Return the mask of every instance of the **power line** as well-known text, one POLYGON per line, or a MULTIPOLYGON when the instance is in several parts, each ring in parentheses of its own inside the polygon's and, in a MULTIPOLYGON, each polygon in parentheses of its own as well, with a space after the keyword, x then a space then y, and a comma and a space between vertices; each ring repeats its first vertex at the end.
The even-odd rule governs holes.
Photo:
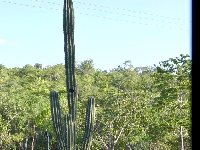
MULTIPOLYGON (((77 8, 81 9, 85 9, 86 11, 90 10, 94 11, 94 13, 88 12, 90 13, 83 12, 79 12, 79 14, 90 16, 96 17, 104 19, 112 20, 113 21, 124 22, 145 25, 153 25, 149 23, 145 23, 140 21, 134 21, 130 19, 136 18, 140 19, 149 20, 162 23, 165 24, 164 26, 160 25, 158 26, 166 27, 166 23, 171 24, 178 24, 174 22, 164 21, 167 19, 163 20, 160 20, 148 17, 142 17, 137 15, 133 15, 122 13, 115 12, 106 10, 106 9, 98 8, 84 7, 75 5, 74 7, 77 8), (116 19, 107 15, 97 15, 96 11, 105 12, 109 14, 116 14, 124 16, 130 18, 128 19, 117 19, 119 18, 123 18, 118 16, 118 18, 116 19)), ((35 8, 42 8, 46 9, 47 8, 36 5, 33 5, 21 3, 17 3, 12 1, 6 0, 2 0, 1 2, 2 2, 10 4, 18 5, 26 7, 35 8)), ((56 3, 47 1, 37 0, 33 0, 37 2, 42 2, 48 4, 53 5, 53 7, 47 7, 48 9, 55 10, 62 10, 62 7, 58 8, 54 7, 57 6, 61 6, 61 4, 56 3)), ((84 2, 76 2, 79 3, 86 5, 86 3, 84 2)), ((105 8, 105 6, 99 5, 97 6, 99 7, 103 7, 105 8)), ((96 6, 98 5, 89 3, 90 5, 94 5, 96 6)), ((181 29, 181 26, 177 27, 180 29, 181 29)), ((168 26, 167 26, 167 27, 171 28, 168 26)), ((173 27, 174 29, 174 26, 173 27)))
MULTIPOLYGON (((33 5, 22 3, 15 2, 11 1, 4 0, 0 1, 1 2, 11 4, 25 7, 34 8, 44 8, 44 9, 46 8, 41 6, 35 5, 33 5)), ((54 10, 58 10, 60 9, 50 7, 48 9, 54 10)))
MULTIPOLYGON (((110 10, 123 11, 130 12, 139 14, 143 14, 147 15, 152 16, 163 18, 165 18, 173 20, 184 21, 183 19, 179 18, 177 18, 166 16, 161 15, 153 13, 149 13, 142 11, 137 11, 129 9, 123 8, 118 8, 120 7, 115 8, 107 6, 101 5, 102 4, 89 3, 77 1, 74 1, 75 4, 86 5, 90 6, 91 9, 91 6, 96 7, 98 9, 102 9, 100 10, 106 9, 110 11, 111 13, 112 11, 110 10)), ((40 0, 36 0, 34 1, 48 3, 54 5, 58 5, 62 6, 64 4, 52 2, 40 0)))
MULTIPOLYGON (((127 15, 128 11, 130 14, 130 12, 134 14, 140 15, 144 14, 142 15, 147 15, 153 17, 154 15, 154 18, 157 17, 161 18, 165 18, 169 20, 175 20, 181 22, 179 21, 184 21, 183 19, 179 18, 170 17, 156 14, 152 13, 149 13, 141 11, 137 11, 124 8, 115 8, 102 5, 98 4, 90 3, 75 1, 74 0, 75 5, 87 5, 90 7, 83 7, 82 8, 86 8, 92 10, 96 10, 103 11, 108 13, 119 14, 127 16, 136 16, 131 14, 127 15), (127 11, 126 12, 122 14, 122 10, 123 11, 127 11), (92 7, 93 5, 93 9, 92 7), (120 10, 121 12, 119 12, 120 10)), ((64 4, 47 1, 41 0, 32 0, 32 1, 45 3, 48 4, 56 6, 62 6, 64 4)), ((19 4, 26 6, 36 7, 36 5, 33 5, 18 3, 19 4)), ((4 0, 1 2, 12 3, 17 4, 16 2, 4 0)), ((141 18, 147 19, 150 17, 143 17, 141 18)), ((153 19, 155 20, 159 20, 160 19, 153 19)), ((42 7, 40 6, 39 6, 37 7, 42 7)), ((61 8, 63 7, 59 7, 61 8)), ((80 7, 78 7, 80 8, 82 7, 80 7)), ((56 10, 58 10, 57 8, 56 10)), ((152 18, 151 20, 153 20, 152 18)))
MULTIPOLYGON (((151 17, 147 17, 135 15, 123 13, 114 12, 102 9, 99 9, 99 10, 95 8, 83 8, 87 10, 89 9, 93 11, 99 11, 109 14, 116 14, 127 17, 132 18, 137 18, 141 19, 154 21, 164 23, 174 24, 174 22, 173 21, 169 21, 165 19, 165 20, 156 19, 151 17)), ((81 8, 77 6, 76 6, 75 8, 81 8)), ((182 24, 184 23, 178 22, 182 24)))

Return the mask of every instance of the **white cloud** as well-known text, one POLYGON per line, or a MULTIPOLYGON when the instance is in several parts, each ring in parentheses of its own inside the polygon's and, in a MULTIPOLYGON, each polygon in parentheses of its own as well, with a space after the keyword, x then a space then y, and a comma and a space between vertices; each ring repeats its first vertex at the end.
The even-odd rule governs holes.
POLYGON ((2 38, 0 38, 0 45, 4 45, 6 42, 6 40, 2 38))

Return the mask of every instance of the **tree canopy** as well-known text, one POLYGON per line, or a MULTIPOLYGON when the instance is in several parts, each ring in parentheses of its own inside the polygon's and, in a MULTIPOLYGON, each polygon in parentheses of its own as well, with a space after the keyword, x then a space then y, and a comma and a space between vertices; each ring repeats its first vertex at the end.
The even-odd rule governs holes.
MULTIPOLYGON (((157 65, 148 67, 133 67, 130 61, 125 61, 125 63, 109 71, 104 71, 94 68, 93 60, 86 60, 76 65, 76 77, 78 89, 78 99, 77 126, 80 131, 78 137, 83 137, 81 130, 84 126, 83 122, 86 102, 89 96, 94 96, 96 101, 96 119, 94 135, 92 143, 92 149, 103 149, 107 150, 122 149, 179 149, 181 146, 181 142, 183 142, 185 149, 191 149, 191 61, 189 56, 181 54, 179 57, 169 59, 161 62, 157 65)), ((55 135, 52 126, 49 101, 49 91, 54 90, 59 92, 61 107, 64 112, 66 108, 65 73, 63 64, 59 64, 51 66, 43 67, 42 64, 37 63, 33 66, 28 64, 21 68, 8 68, 0 64, 0 149, 19 149, 23 147, 39 149, 45 149, 46 141, 44 135, 47 131, 50 136, 50 146, 52 150, 56 143, 54 139, 55 135)), ((80 138, 76 139, 80 142, 80 138)))

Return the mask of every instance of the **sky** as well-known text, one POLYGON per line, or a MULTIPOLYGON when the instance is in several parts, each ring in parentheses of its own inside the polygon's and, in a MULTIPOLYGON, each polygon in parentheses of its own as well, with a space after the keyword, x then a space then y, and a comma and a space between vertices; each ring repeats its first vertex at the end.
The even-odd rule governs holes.
MULTIPOLYGON (((115 68, 129 60, 134 67, 151 66, 165 60, 180 56, 180 54, 187 54, 191 55, 191 0, 186 0, 110 0, 73 0, 75 16, 75 53, 77 62, 80 63, 86 60, 93 59, 95 69, 108 70, 115 68)), ((49 65, 64 64, 64 41, 62 20, 63 5, 63 1, 53 0, 0 0, 0 63, 7 67, 22 67, 28 64, 34 65, 36 63, 40 63, 44 67, 49 65)))

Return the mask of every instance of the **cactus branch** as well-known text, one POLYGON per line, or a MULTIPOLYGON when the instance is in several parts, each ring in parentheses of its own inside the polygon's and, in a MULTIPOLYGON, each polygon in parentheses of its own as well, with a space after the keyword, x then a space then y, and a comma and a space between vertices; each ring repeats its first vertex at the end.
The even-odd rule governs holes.
POLYGON ((90 97, 87 103, 86 113, 85 124, 85 131, 83 139, 83 143, 82 148, 84 150, 88 150, 90 149, 92 134, 94 128, 95 112, 95 102, 93 97, 90 97))
POLYGON ((58 97, 58 93, 55 91, 51 91, 50 94, 51 113, 53 124, 54 129, 57 137, 58 143, 59 148, 62 149, 63 145, 62 136, 63 136, 62 131, 62 126, 61 113, 59 101, 58 97))

